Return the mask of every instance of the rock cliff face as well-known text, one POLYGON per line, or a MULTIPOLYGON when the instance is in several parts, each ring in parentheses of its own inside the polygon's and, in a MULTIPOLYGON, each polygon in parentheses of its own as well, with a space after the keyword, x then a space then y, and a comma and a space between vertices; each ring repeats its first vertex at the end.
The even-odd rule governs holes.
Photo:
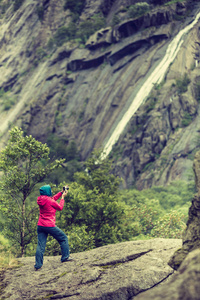
MULTIPOLYGON (((158 7, 138 18, 130 19, 123 19, 125 14, 121 8, 136 3, 132 1, 118 0, 108 1, 86 1, 86 5, 80 17, 80 22, 89 18, 96 13, 103 13, 106 19, 107 26, 90 37, 83 48, 75 41, 68 41, 60 47, 49 50, 49 45, 60 27, 69 25, 72 19, 70 10, 63 10, 65 0, 34 1, 26 0, 20 8, 14 13, 11 5, 0 22, 0 70, 3 75, 0 79, 1 97, 1 144, 7 139, 7 129, 13 124, 21 125, 25 132, 46 143, 48 135, 52 133, 66 140, 66 147, 71 140, 75 141, 81 154, 81 159, 85 160, 94 148, 103 148, 122 116, 126 111, 139 89, 162 58, 171 39, 193 19, 199 4, 187 3, 158 7), (111 28, 112 18, 119 10, 122 22, 111 28), (38 10, 42 7, 43 19, 39 18, 38 10), (192 9, 189 14, 188 6, 192 9), (185 21, 177 21, 178 18, 185 21)), ((115 172, 124 179, 124 188, 135 184, 141 189, 156 184, 164 184, 177 179, 190 179, 192 167, 192 157, 199 147, 198 96, 199 69, 198 63, 199 28, 197 24, 187 35, 176 58, 169 68, 161 88, 156 86, 149 98, 140 108, 127 125, 112 153, 115 163, 115 172), (186 72, 190 79, 187 91, 180 93, 177 89, 176 79, 181 78, 186 72)))

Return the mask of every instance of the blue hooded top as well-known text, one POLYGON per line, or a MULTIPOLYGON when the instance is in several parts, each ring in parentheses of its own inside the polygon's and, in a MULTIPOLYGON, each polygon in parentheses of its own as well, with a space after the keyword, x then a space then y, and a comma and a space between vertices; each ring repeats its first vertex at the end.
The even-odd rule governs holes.
POLYGON ((51 187, 48 185, 44 185, 46 186, 42 186, 40 189, 40 195, 43 195, 50 196, 51 198, 52 194, 51 187))

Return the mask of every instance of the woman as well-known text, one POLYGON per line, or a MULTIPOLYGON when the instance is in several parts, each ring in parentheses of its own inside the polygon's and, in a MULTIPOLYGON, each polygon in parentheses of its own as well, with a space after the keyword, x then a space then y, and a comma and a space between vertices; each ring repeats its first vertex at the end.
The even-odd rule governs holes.
POLYGON ((69 257, 69 250, 68 239, 65 233, 55 225, 56 221, 56 210, 61 211, 64 205, 64 197, 68 194, 68 189, 66 189, 52 197, 52 193, 50 185, 45 185, 40 188, 40 195, 37 200, 37 204, 39 205, 40 211, 37 230, 38 238, 38 243, 36 251, 35 262, 36 260, 35 267, 34 265, 36 271, 42 268, 43 262, 43 257, 47 240, 48 234, 52 235, 60 244, 62 256, 61 257, 61 262, 72 260, 69 257), (60 203, 55 202, 61 197, 60 203))

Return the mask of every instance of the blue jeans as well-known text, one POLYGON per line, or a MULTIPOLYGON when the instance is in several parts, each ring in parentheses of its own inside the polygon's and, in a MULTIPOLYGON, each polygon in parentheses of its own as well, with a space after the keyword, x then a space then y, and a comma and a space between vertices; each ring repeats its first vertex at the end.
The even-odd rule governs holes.
POLYGON ((69 253, 69 248, 68 239, 66 235, 60 228, 56 227, 48 227, 38 226, 37 229, 38 238, 38 242, 36 251, 35 260, 36 260, 35 267, 37 269, 41 268, 43 264, 43 257, 45 250, 48 234, 52 235, 59 243, 60 244, 62 256, 61 257, 61 262, 65 261, 69 256, 70 252, 69 253))

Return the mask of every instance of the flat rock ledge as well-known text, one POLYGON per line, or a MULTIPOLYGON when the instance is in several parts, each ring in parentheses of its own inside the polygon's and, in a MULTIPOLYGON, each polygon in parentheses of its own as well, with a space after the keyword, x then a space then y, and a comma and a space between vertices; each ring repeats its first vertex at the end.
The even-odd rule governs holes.
POLYGON ((19 258, 20 266, 17 268, 8 270, 2 275, 1 282, 0 299, 30 299, 63 299, 68 298, 71 300, 92 300, 118 300, 133 299, 139 294, 168 280, 175 271, 167 264, 174 251, 181 247, 183 241, 179 239, 158 239, 131 241, 115 244, 105 246, 91 250, 71 255, 74 260, 61 264, 59 256, 49 257, 45 257, 43 268, 39 271, 34 271, 34 257, 19 258))

